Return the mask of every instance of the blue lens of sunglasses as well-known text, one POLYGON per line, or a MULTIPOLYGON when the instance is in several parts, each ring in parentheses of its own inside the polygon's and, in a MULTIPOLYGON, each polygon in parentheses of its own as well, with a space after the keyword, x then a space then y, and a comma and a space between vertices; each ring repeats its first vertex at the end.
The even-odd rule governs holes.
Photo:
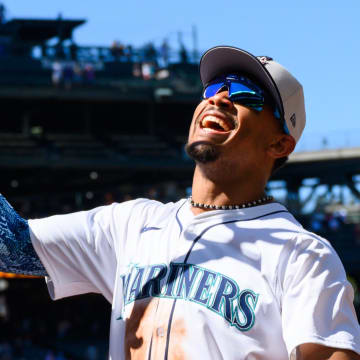
POLYGON ((248 97, 257 96, 257 93, 253 90, 247 86, 243 84, 242 83, 229 81, 229 97, 233 97, 240 96, 248 97))
POLYGON ((263 102, 263 95, 260 89, 255 90, 255 89, 250 87, 242 81, 240 83, 240 79, 235 79, 232 77, 228 77, 220 80, 216 80, 205 87, 203 95, 204 99, 210 98, 220 91, 222 88, 226 87, 228 91, 229 95, 229 99, 232 101, 237 101, 246 103, 249 102, 263 102))
POLYGON ((224 79, 216 80, 204 88, 203 98, 206 99, 212 97, 222 89, 227 87, 229 99, 232 101, 237 102, 245 106, 257 111, 262 111, 264 103, 264 99, 262 90, 258 89, 255 90, 255 83, 251 88, 246 84, 246 80, 242 78, 235 78, 231 76, 224 79))
POLYGON ((220 81, 222 82, 216 82, 212 83, 205 87, 203 95, 203 98, 206 99, 212 97, 217 93, 219 92, 219 90, 225 86, 226 86, 224 81, 220 81))

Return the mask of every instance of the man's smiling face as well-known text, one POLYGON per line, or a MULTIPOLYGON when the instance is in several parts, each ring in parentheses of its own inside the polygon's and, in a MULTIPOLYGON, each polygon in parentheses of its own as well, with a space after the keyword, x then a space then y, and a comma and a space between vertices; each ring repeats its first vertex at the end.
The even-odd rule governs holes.
POLYGON ((234 177, 239 172, 256 168, 263 166, 265 161, 269 162, 268 150, 276 135, 282 134, 282 130, 279 121, 275 118, 271 109, 265 105, 263 110, 259 112, 229 100, 228 94, 228 90, 224 89, 213 96, 202 101, 195 110, 190 129, 186 150, 190 157, 194 159, 198 164, 208 164, 213 167, 218 167, 232 168, 234 172, 234 177))

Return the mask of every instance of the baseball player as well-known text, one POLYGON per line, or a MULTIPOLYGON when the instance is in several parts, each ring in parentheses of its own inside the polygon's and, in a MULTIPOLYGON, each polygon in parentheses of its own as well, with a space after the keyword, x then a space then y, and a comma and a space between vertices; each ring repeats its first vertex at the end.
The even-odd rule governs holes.
POLYGON ((109 359, 224 359, 228 360, 343 359, 360 359, 360 330, 353 306, 353 292, 337 254, 327 241, 303 229, 286 208, 264 193, 265 186, 271 174, 286 160, 298 141, 305 125, 305 112, 302 86, 284 67, 268 57, 257 57, 239 48, 220 46, 207 51, 200 61, 200 76, 204 86, 203 99, 194 111, 186 151, 196 162, 191 198, 168 204, 146 199, 139 199, 71 214, 27 221, 19 217, 5 200, 1 198, 0 234, 1 270, 44 275, 52 300, 90 292, 101 293, 112 305, 109 359))

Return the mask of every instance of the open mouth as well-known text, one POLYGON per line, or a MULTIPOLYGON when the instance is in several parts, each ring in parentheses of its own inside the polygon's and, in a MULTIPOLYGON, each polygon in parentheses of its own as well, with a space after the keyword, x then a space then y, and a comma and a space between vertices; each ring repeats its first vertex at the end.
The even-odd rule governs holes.
POLYGON ((200 124, 201 128, 214 130, 220 132, 226 132, 230 131, 234 129, 234 124, 229 121, 227 121, 218 117, 211 115, 207 115, 201 120, 200 124))

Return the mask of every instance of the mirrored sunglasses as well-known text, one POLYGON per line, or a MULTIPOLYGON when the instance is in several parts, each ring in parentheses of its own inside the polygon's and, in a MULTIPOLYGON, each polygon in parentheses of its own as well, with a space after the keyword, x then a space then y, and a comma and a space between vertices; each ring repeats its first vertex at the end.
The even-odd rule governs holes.
POLYGON ((262 89, 261 89, 249 79, 243 76, 233 75, 229 75, 225 77, 220 77, 215 79, 205 86, 203 93, 203 99, 207 99, 217 94, 220 90, 227 89, 229 98, 233 102, 237 102, 243 105, 253 109, 257 111, 262 111, 264 104, 264 93, 262 89))
MULTIPOLYGON (((262 111, 265 103, 265 98, 264 91, 251 80, 244 76, 230 74, 226 76, 220 77, 213 80, 204 87, 203 95, 203 99, 207 99, 215 95, 222 90, 227 89, 229 100, 235 102, 259 112, 262 111)), ((286 125, 285 121, 283 121, 277 106, 271 105, 274 110, 274 115, 278 120, 282 122, 285 134, 289 134, 289 131, 286 125)))

